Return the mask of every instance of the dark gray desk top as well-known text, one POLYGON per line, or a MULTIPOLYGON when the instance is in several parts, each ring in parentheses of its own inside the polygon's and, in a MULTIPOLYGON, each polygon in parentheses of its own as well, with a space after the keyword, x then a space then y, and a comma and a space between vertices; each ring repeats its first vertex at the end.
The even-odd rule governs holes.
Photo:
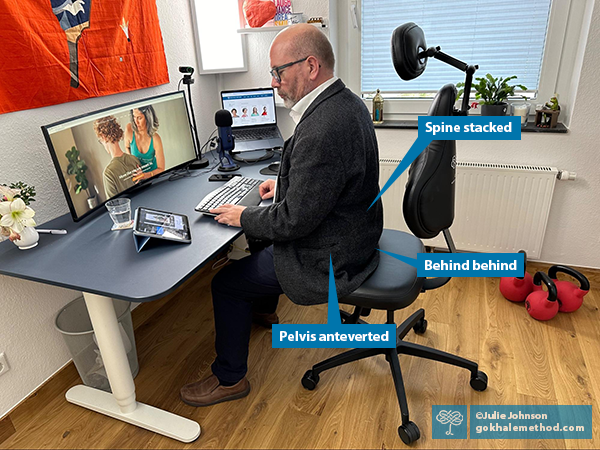
MULTIPOLYGON (((171 292, 192 275, 242 233, 241 228, 233 228, 218 224, 213 218, 196 213, 193 209, 206 194, 222 185, 222 182, 207 182, 210 174, 219 173, 216 169, 210 173, 191 178, 168 181, 167 176, 150 186, 130 195, 133 211, 140 206, 186 214, 190 221, 192 244, 184 244, 159 240, 146 246, 140 253, 136 253, 131 230, 111 231, 112 222, 106 210, 94 214, 78 223, 73 222, 69 213, 44 224, 39 228, 68 229, 68 235, 40 235, 39 244, 33 249, 22 251, 9 241, 0 243, 0 274, 130 301, 149 301, 158 299, 171 292)), ((259 174, 259 170, 277 159, 273 159, 251 165, 242 164, 240 172, 245 176, 261 179, 270 178, 259 174)))

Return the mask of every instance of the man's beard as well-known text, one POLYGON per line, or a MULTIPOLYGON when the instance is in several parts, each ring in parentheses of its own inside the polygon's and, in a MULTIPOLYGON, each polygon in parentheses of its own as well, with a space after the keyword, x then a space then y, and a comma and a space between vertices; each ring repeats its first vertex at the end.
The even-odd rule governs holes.
POLYGON ((279 96, 283 99, 284 105, 284 107, 288 109, 292 109, 299 100, 300 99, 294 99, 289 96, 290 95, 286 93, 282 96, 280 92, 278 91, 279 96))
POLYGON ((297 102, 298 101, 285 97, 287 98, 283 98, 284 106, 284 107, 288 109, 292 109, 295 105, 297 102))

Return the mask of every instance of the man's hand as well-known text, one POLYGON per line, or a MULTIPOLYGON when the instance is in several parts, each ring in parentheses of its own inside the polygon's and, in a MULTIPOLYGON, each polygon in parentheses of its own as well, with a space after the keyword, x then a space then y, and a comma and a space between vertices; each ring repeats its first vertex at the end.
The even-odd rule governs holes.
POLYGON ((274 197, 276 181, 272 179, 269 179, 261 184, 259 187, 259 193, 262 199, 267 199, 272 198, 274 197))
POLYGON ((214 219, 220 223, 228 225, 228 226, 241 227, 241 216, 246 207, 237 205, 226 204, 211 210, 209 212, 217 215, 214 219))

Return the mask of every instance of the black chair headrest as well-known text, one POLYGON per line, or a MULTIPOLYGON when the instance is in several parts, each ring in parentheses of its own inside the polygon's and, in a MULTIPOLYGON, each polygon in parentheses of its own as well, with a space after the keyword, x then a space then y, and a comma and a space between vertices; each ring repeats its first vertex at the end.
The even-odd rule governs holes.
MULTIPOLYGON (((403 204, 403 213, 407 225, 414 235, 422 239, 434 238, 442 231, 452 225, 454 217, 455 189, 456 146, 454 141, 433 140, 429 145, 415 160, 410 166, 403 204)), ((452 84, 447 84, 440 89, 436 95, 428 112, 428 116, 451 116, 457 93, 456 87, 452 84)))
POLYGON ((427 57, 421 58, 418 57, 419 53, 427 49, 425 38, 423 31, 419 26, 412 22, 408 22, 396 28, 392 34, 391 43, 391 50, 393 63, 396 71, 402 80, 408 81, 418 77, 422 74, 426 67, 427 57))

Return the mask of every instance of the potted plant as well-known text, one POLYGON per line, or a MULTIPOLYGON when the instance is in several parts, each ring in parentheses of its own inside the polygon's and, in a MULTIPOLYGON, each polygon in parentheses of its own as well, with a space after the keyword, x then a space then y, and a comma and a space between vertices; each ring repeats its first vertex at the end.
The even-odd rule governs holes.
MULTIPOLYGON (((507 108, 507 98, 515 95, 515 89, 527 90, 527 88, 521 84, 509 85, 508 82, 518 77, 512 76, 505 78, 494 78, 491 74, 487 73, 484 77, 478 77, 472 87, 475 91, 475 96, 481 106, 481 115, 488 116, 502 116, 506 114, 507 108)), ((461 82, 456 85, 460 89, 458 93, 457 100, 464 93, 464 83, 461 82)))
POLYGON ((33 201, 36 194, 34 187, 19 182, 14 183, 9 186, 4 185, 0 185, 0 242, 8 238, 20 248, 24 250, 35 247, 40 237, 35 229, 36 224, 33 218, 35 213, 29 205, 33 201))
POLYGON ((67 167, 67 173, 70 175, 74 175, 77 182, 78 183, 75 188, 75 194, 79 194, 83 190, 87 191, 88 196, 87 200, 89 208, 91 209, 97 206, 97 200, 95 196, 91 194, 88 188, 89 184, 86 174, 88 168, 83 160, 80 159, 80 153, 74 145, 72 148, 65 153, 65 155, 70 164, 67 167))

